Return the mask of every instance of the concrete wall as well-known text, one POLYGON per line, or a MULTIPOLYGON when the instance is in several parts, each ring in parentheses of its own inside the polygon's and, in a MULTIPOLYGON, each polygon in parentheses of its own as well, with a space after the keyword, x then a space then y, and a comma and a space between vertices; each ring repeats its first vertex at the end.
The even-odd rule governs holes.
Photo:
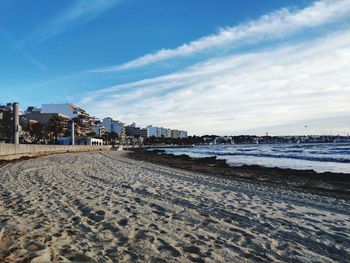
POLYGON ((31 157, 54 153, 74 152, 91 151, 110 150, 111 146, 98 145, 94 146, 86 146, 84 145, 80 146, 74 145, 76 146, 68 145, 45 145, 23 144, 17 144, 19 145, 11 144, 4 144, 0 143, 0 160, 9 160, 18 159, 25 156, 31 157))

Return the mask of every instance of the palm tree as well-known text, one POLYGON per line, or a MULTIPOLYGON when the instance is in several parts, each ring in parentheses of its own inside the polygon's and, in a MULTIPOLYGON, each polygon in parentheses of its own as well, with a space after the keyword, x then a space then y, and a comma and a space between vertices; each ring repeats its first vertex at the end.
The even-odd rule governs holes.
POLYGON ((11 139, 13 129, 12 118, 12 113, 9 111, 3 111, 1 112, 0 125, 0 136, 1 140, 8 141, 12 140, 11 139))
POLYGON ((59 136, 64 133, 65 129, 66 129, 68 124, 68 120, 66 118, 59 116, 53 116, 50 120, 48 124, 48 131, 53 133, 54 137, 56 143, 58 143, 58 136, 59 136))
POLYGON ((37 123, 31 124, 29 127, 29 133, 32 138, 33 138, 35 143, 39 142, 40 140, 44 139, 45 135, 45 129, 44 125, 38 122, 37 123))
POLYGON ((109 143, 110 134, 107 130, 105 133, 103 133, 101 137, 102 137, 104 143, 107 144, 109 143))
POLYGON ((110 131, 109 137, 110 143, 114 146, 116 142, 117 137, 118 139, 118 134, 116 132, 112 131, 111 133, 110 131))

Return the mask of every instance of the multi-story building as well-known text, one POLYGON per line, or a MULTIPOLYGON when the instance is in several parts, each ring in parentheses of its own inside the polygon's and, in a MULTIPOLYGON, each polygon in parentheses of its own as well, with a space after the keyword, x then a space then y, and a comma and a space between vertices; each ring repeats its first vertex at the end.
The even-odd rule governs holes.
POLYGON ((161 127, 155 127, 151 125, 150 125, 145 128, 149 131, 149 136, 152 137, 152 136, 156 137, 173 138, 188 138, 187 131, 179 130, 172 130, 167 128, 161 127))
POLYGON ((77 118, 79 123, 76 124, 76 132, 80 135, 86 135, 93 132, 95 117, 91 117, 86 111, 81 108, 69 103, 65 103, 61 104, 43 104, 41 109, 41 113, 57 113, 62 114, 69 117, 70 119, 77 118))
POLYGON ((155 127, 151 125, 150 125, 145 128, 148 130, 150 138, 151 137, 158 137, 158 129, 160 128, 156 127, 155 127))
POLYGON ((167 137, 167 133, 168 133, 166 128, 162 127, 160 127, 159 130, 159 136, 157 137, 165 137, 166 138, 167 137))
POLYGON ((35 113, 33 112, 37 113, 41 113, 41 109, 34 106, 29 106, 25 112, 25 114, 31 113, 35 113))
POLYGON ((103 126, 103 123, 99 122, 97 123, 95 123, 94 127, 94 131, 96 135, 96 136, 101 137, 107 132, 109 131, 103 126))
POLYGON ((150 133, 149 129, 145 128, 136 127, 136 124, 134 123, 125 127, 126 135, 127 136, 139 137, 146 138, 150 137, 150 133))
POLYGON ((171 129, 166 129, 166 133, 165 137, 167 138, 171 138, 171 129))
POLYGON ((171 130, 171 138, 180 138, 181 131, 179 130, 171 130))
POLYGON ((188 136, 187 131, 185 131, 181 130, 180 133, 180 138, 187 138, 188 136))
POLYGON ((110 117, 105 117, 102 122, 103 126, 107 129, 108 132, 114 132, 120 135, 124 133, 125 133, 125 124, 122 122, 115 120, 114 120, 110 117))
POLYGON ((78 117, 81 115, 87 115, 85 111, 79 108, 73 104, 67 103, 63 103, 65 104, 43 104, 41 109, 41 113, 59 113, 68 116, 69 118, 73 118, 78 117))
POLYGON ((141 129, 140 129, 139 133, 140 137, 145 138, 146 138, 150 137, 149 132, 147 129, 143 128, 141 129))
POLYGON ((28 122, 38 122, 45 125, 49 123, 54 117, 60 117, 67 120, 68 123, 69 117, 63 114, 57 113, 42 113, 35 111, 29 112, 27 111, 24 115, 24 116, 28 122))

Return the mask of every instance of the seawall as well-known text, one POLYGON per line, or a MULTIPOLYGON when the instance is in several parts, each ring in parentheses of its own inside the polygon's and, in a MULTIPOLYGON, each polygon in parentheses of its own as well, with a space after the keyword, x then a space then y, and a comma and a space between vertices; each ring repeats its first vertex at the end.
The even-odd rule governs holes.
POLYGON ((77 152, 90 151, 95 151, 110 150, 112 146, 108 145, 97 145, 91 146, 79 145, 81 146, 76 145, 72 146, 73 145, 45 145, 23 144, 11 144, 3 143, 5 144, 0 143, 0 160, 13 160, 18 159, 22 157, 32 157, 44 155, 54 153, 77 152))

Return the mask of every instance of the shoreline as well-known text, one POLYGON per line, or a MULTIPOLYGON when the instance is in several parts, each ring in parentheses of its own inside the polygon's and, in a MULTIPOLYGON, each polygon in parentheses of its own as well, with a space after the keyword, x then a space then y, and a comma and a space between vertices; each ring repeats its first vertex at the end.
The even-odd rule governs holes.
POLYGON ((184 154, 181 155, 167 154, 162 150, 148 151, 144 149, 134 149, 128 152, 127 156, 133 159, 169 167, 190 171, 202 173, 209 176, 219 177, 223 177, 231 180, 242 181, 258 184, 264 184, 281 187, 285 187, 294 190, 330 196, 345 199, 350 199, 350 174, 326 172, 322 173, 318 173, 312 170, 300 170, 274 167, 274 168, 253 165, 231 166, 227 164, 225 160, 218 159, 214 156, 201 158, 193 158, 184 154))

